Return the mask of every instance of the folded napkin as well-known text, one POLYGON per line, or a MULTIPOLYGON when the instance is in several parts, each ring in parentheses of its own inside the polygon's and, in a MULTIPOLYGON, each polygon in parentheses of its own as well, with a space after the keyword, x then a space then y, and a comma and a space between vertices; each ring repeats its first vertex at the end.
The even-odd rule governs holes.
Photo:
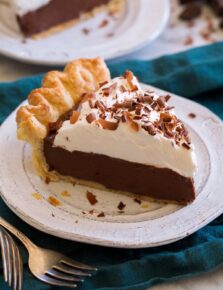
MULTIPOLYGON (((0 199, 0 215, 20 229, 39 245, 60 251, 67 255, 85 263, 98 266, 100 270, 96 275, 86 281, 77 289, 104 289, 130 289, 145 289, 157 283, 200 274, 209 271, 223 263, 223 215, 196 233, 180 241, 165 246, 136 250, 118 249, 102 247, 68 241, 53 237, 34 229, 15 216, 0 199)), ((217 43, 208 46, 173 55, 163 57, 150 61, 116 61, 109 64, 113 76, 119 75, 127 69, 131 70, 139 77, 140 81, 145 82, 180 95, 191 98, 207 106, 223 119, 223 43, 217 43)), ((2 123, 9 113, 24 99, 33 88, 40 86, 42 75, 22 79, 12 83, 6 83, 0 84, 0 120, 2 123)), ((24 290, 37 290, 60 289, 45 285, 32 277, 28 270, 26 253, 23 249, 24 261, 24 290)), ((0 281, 1 289, 8 289, 3 282, 2 266, 0 264, 0 281)))

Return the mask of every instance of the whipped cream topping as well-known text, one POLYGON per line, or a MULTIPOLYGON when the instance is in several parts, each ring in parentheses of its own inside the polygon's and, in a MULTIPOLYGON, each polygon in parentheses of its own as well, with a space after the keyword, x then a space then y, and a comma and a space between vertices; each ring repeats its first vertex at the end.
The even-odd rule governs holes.
POLYGON ((75 110, 69 120, 64 121, 57 133, 54 140, 54 146, 58 146, 70 151, 79 151, 89 153, 101 154, 131 162, 139 163, 164 168, 169 168, 186 177, 193 177, 196 167, 195 157, 193 147, 190 142, 187 130, 180 120, 176 118, 173 108, 169 107, 167 103, 169 96, 159 96, 153 92, 144 92, 141 88, 139 83, 131 72, 127 72, 121 77, 113 79, 110 83, 102 84, 100 89, 94 94, 89 94, 85 95, 77 113, 75 110))
POLYGON ((10 0, 12 6, 16 14, 17 15, 22 16, 31 11, 34 11, 49 3, 52 0, 10 0))

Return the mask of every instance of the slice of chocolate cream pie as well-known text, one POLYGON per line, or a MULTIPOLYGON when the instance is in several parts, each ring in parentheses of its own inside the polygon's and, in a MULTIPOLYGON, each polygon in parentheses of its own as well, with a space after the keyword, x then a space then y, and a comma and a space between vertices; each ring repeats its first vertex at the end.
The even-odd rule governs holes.
POLYGON ((33 145, 33 153, 34 161, 40 175, 51 180, 61 179, 86 185, 97 188, 106 188, 111 190, 145 195, 157 200, 185 203, 193 201, 195 197, 195 192, 193 178, 196 168, 194 151, 185 125, 176 117, 173 107, 168 105, 169 95, 159 96, 151 91, 143 91, 136 77, 129 70, 121 76, 110 80, 110 75, 105 63, 98 57, 97 59, 85 59, 74 61, 66 67, 64 72, 49 72, 43 82, 43 87, 32 92, 29 97, 29 105, 21 107, 17 113, 18 137, 29 142, 33 145))
POLYGON ((47 36, 51 34, 62 30, 80 21, 88 18, 94 15, 103 10, 107 11, 113 14, 119 12, 122 8, 124 0, 53 0, 7 0, 15 14, 20 28, 25 37, 40 37, 47 36))

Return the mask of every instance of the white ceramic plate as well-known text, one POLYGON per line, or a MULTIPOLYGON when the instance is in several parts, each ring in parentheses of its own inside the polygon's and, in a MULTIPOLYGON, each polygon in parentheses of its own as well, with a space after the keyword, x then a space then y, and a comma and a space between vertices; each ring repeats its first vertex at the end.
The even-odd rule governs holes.
MULTIPOLYGON (((72 240, 108 246, 131 248, 151 247, 166 244, 185 237, 204 226, 223 212, 223 200, 222 195, 223 181, 221 177, 223 173, 223 126, 222 121, 206 108, 192 101, 174 95, 169 103, 175 104, 177 114, 186 124, 189 129, 195 148, 198 164, 198 168, 195 180, 196 191, 198 196, 192 204, 183 207, 178 205, 162 204, 151 202, 145 197, 140 198, 144 201, 140 204, 133 201, 133 196, 125 196, 115 193, 96 190, 82 186, 74 185, 63 182, 52 182, 48 185, 35 174, 31 160, 31 147, 16 139, 15 113, 12 113, 2 126, 0 133, 0 186, 3 198, 8 206, 20 217, 25 221, 36 228, 50 234, 72 240), (98 202, 95 206, 91 206, 86 197, 87 189, 97 196, 98 202), (49 196, 54 196, 61 204, 55 207, 47 201, 49 196), (119 213, 117 206, 121 200, 127 205, 123 213, 119 213), (39 201, 32 195, 37 192, 43 197, 39 201), (196 113, 196 118, 189 118, 188 113, 196 113), (105 217, 97 217, 101 212, 105 212, 105 217), (66 190, 70 196, 61 195, 66 190), (94 214, 88 213, 94 208, 94 214)), ((167 92, 159 91, 159 93, 166 94, 167 92)), ((152 87, 144 86, 148 89, 152 87)))
POLYGON ((127 0, 123 10, 118 17, 115 18, 107 15, 105 12, 95 16, 95 17, 47 38, 39 40, 25 40, 19 30, 15 17, 10 9, 6 5, 0 4, 0 53, 26 62, 51 65, 64 65, 71 60, 75 58, 86 57, 95 57, 99 55, 105 59, 109 59, 121 56, 140 48, 154 39, 161 33, 165 26, 169 17, 169 0, 127 0), (104 19, 108 19, 108 25, 102 28, 98 28, 104 19), (82 32, 84 28, 90 29, 90 33, 87 35, 82 32))

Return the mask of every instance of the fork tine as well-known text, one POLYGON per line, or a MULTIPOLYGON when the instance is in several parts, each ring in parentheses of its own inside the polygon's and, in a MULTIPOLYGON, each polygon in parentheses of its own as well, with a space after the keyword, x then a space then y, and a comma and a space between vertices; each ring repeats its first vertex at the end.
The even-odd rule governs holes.
POLYGON ((11 243, 12 249, 13 267, 13 290, 20 290, 22 285, 22 267, 21 269, 22 262, 20 253, 18 248, 16 244, 10 235, 7 233, 8 238, 10 243, 11 243))
POLYGON ((8 234, 7 237, 8 235, 8 240, 9 242, 12 261, 11 260, 12 266, 12 278, 11 283, 13 290, 16 290, 17 286, 18 271, 17 267, 16 254, 16 249, 15 249, 16 247, 13 240, 12 239, 8 234))
POLYGON ((2 227, 0 227, 1 231, 0 232, 0 243, 2 251, 2 261, 3 267, 4 277, 4 281, 7 282, 8 282, 7 269, 8 268, 7 263, 7 258, 5 244, 5 240, 3 236, 2 227))
POLYGON ((53 266, 53 268, 65 273, 72 275, 76 275, 80 276, 89 277, 91 276, 91 273, 86 272, 78 270, 75 269, 70 267, 63 263, 58 263, 57 265, 53 266))
POLYGON ((5 263, 6 261, 6 266, 4 270, 8 271, 9 272, 5 274, 8 275, 7 280, 7 281, 10 287, 13 287, 13 290, 21 290, 22 280, 22 273, 21 268, 19 264, 22 264, 22 260, 20 254, 20 253, 16 244, 12 238, 5 229, 1 227, 0 230, 1 237, 2 243, 4 243, 6 258, 5 263), (8 255, 8 251, 9 253, 11 255, 8 255))
POLYGON ((18 263, 18 281, 17 290, 21 290, 22 288, 23 271, 23 264, 21 255, 19 250, 17 247, 17 254, 16 252, 18 263))
POLYGON ((46 283, 54 286, 62 286, 72 288, 78 287, 76 286, 78 285, 71 282, 68 282, 57 279, 47 275, 43 274, 44 275, 39 275, 37 278, 46 283))
POLYGON ((7 268, 7 281, 10 287, 12 286, 12 259, 11 254, 10 247, 7 235, 5 234, 4 233, 5 246, 6 250, 6 254, 7 268))
POLYGON ((7 240, 9 252, 10 258, 9 262, 9 266, 11 270, 9 273, 9 280, 8 282, 10 287, 11 287, 15 290, 14 285, 14 281, 16 278, 17 274, 16 270, 17 271, 15 263, 15 253, 14 242, 10 235, 9 235, 7 231, 3 230, 5 231, 5 236, 7 240))
POLYGON ((67 257, 63 259, 60 261, 71 267, 80 269, 84 270, 95 271, 99 270, 95 267, 91 267, 93 266, 86 265, 82 263, 77 262, 67 257))
POLYGON ((69 275, 59 271, 60 270, 55 269, 51 269, 49 270, 45 273, 55 278, 68 281, 77 282, 83 282, 83 280, 75 277, 71 275, 69 275))

